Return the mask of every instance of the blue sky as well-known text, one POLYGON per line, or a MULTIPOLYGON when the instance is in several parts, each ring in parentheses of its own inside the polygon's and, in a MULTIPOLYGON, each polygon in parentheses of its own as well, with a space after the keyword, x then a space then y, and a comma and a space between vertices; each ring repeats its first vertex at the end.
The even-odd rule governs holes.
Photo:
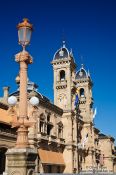
POLYGON ((95 119, 96 127, 106 134, 110 134, 116 138, 116 0, 73 0, 69 1, 63 0, 18 0, 0 0, 0 7, 0 60, 0 95, 2 95, 2 87, 7 85, 11 87, 10 93, 11 92, 16 90, 15 78, 19 70, 19 65, 14 60, 14 55, 22 49, 18 44, 16 25, 23 20, 21 18, 27 17, 34 26, 34 31, 32 36, 31 45, 27 49, 33 57, 34 61, 33 65, 29 65, 29 70, 28 72, 30 80, 36 82, 39 86, 39 91, 49 98, 53 101, 53 74, 52 67, 50 63, 56 50, 61 47, 62 39, 66 39, 66 45, 69 49, 72 48, 75 59, 79 69, 82 62, 85 65, 86 69, 90 71, 94 85, 93 89, 94 103, 95 101, 94 107, 97 107, 98 114, 95 119))

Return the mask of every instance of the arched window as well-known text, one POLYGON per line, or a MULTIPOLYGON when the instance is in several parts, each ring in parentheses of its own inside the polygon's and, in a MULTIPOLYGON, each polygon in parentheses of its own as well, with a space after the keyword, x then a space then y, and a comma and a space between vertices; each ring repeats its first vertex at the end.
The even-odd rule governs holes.
POLYGON ((84 91, 84 89, 82 87, 80 90, 80 97, 84 97, 85 96, 84 91))
POLYGON ((42 114, 40 114, 40 118, 39 127, 39 132, 44 133, 45 133, 45 116, 42 112, 42 114))
POLYGON ((66 71, 62 70, 60 72, 60 80, 65 80, 65 72, 66 71))
POLYGON ((50 122, 50 115, 47 115, 47 122, 50 122))
POLYGON ((50 135, 51 133, 51 131, 53 127, 53 125, 51 121, 51 117, 49 113, 47 116, 47 135, 50 135))
POLYGON ((58 123, 57 122, 58 126, 58 138, 63 138, 63 125, 61 121, 58 123))

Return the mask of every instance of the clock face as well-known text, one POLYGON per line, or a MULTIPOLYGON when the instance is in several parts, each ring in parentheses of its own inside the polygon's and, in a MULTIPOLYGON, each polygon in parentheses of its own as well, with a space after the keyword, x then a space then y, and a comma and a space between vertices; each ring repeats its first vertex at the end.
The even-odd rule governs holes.
POLYGON ((64 109, 65 107, 66 109, 67 103, 67 98, 66 94, 60 94, 58 98, 59 103, 60 107, 64 109))

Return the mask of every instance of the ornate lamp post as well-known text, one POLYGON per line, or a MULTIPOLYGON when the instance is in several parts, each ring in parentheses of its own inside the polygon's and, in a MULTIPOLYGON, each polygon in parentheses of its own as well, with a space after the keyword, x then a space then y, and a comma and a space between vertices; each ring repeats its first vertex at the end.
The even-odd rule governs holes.
MULTIPOLYGON (((6 171, 8 175, 21 175, 34 174, 35 164, 36 154, 37 156, 35 149, 29 147, 28 136, 28 128, 34 124, 34 121, 33 121, 28 118, 27 109, 27 74, 28 64, 32 64, 32 58, 29 53, 25 50, 26 46, 29 45, 33 28, 31 24, 28 21, 28 19, 23 19, 23 22, 18 24, 17 29, 18 27, 18 34, 19 44, 22 46, 23 50, 17 54, 15 56, 15 61, 19 63, 20 65, 20 83, 19 102, 19 117, 13 121, 12 120, 12 125, 16 127, 18 127, 17 134, 17 138, 16 145, 13 149, 8 149, 7 154, 6 152, 8 162, 7 165, 6 171)), ((38 105, 39 101, 40 100, 36 97, 31 97, 33 98, 29 101, 33 106, 38 105)), ((12 96, 8 99, 9 104, 14 105, 15 105, 17 101, 16 97, 12 96)))
POLYGON ((33 28, 32 29, 32 24, 29 23, 27 19, 24 19, 23 22, 18 24, 17 29, 18 27, 18 32, 19 44, 23 47, 23 51, 19 53, 15 56, 15 61, 19 63, 20 65, 20 88, 19 105, 19 119, 16 124, 19 127, 17 131, 17 138, 16 147, 18 148, 29 147, 28 138, 28 127, 29 127, 31 123, 29 121, 27 117, 27 72, 28 64, 31 64, 32 62, 32 58, 26 50, 25 52, 25 47, 30 43, 31 35, 33 28))

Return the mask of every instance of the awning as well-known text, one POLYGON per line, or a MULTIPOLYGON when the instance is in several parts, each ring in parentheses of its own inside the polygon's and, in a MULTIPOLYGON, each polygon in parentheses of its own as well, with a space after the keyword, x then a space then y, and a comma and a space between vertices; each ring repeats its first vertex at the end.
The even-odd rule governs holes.
POLYGON ((64 166, 65 165, 63 157, 63 154, 58 152, 49 151, 49 150, 38 149, 39 155, 42 163, 44 164, 51 165, 51 164, 56 165, 60 165, 64 166))
POLYGON ((8 114, 8 110, 2 109, 0 107, 0 123, 4 123, 10 125, 11 125, 12 120, 12 116, 8 114))

